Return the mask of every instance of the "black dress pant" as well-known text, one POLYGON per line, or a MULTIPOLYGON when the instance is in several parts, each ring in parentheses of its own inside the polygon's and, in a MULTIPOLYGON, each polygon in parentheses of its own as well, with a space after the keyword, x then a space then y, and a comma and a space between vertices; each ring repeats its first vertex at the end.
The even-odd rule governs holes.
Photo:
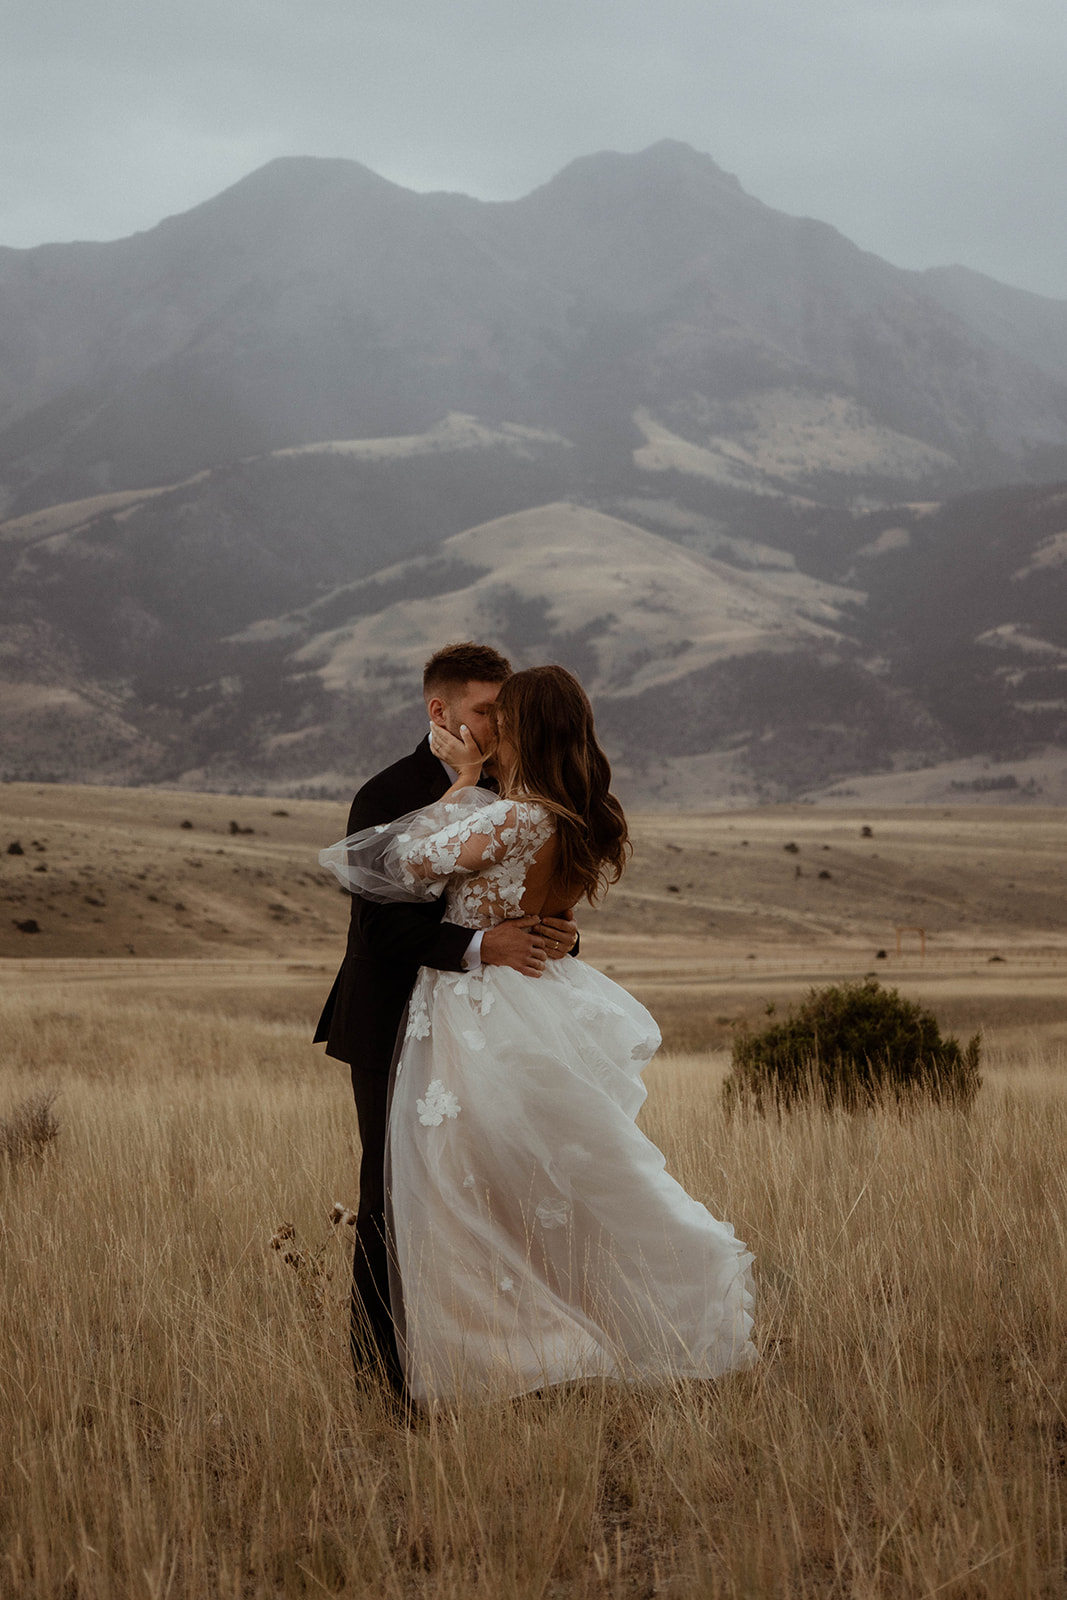
POLYGON ((397 1351, 390 1303, 389 1260, 384 1168, 391 1075, 352 1064, 351 1075, 362 1148, 353 1265, 350 1344, 353 1362, 358 1374, 376 1371, 401 1395, 406 1391, 397 1351))

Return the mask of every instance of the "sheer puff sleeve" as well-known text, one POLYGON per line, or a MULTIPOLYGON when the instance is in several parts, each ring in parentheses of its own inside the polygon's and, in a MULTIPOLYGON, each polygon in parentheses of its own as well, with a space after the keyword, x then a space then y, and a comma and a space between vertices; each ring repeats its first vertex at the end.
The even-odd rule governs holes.
POLYGON ((388 823, 363 830, 319 852, 319 861, 348 890, 368 900, 383 902, 422 902, 440 896, 449 877, 474 873, 488 864, 501 861, 515 842, 518 822, 516 804, 492 796, 486 789, 466 788, 441 801, 388 823))

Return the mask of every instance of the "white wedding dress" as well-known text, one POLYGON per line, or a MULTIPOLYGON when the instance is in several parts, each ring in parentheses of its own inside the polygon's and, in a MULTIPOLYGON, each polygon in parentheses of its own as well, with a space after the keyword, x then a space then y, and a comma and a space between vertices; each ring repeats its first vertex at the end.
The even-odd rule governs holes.
MULTIPOLYGON (((751 1256, 733 1233, 664 1171, 664 1157, 634 1123, 646 1093, 640 1075, 661 1041, 652 1016, 620 987, 575 957, 552 961, 538 980, 496 965, 467 974, 421 969, 412 994, 390 1111, 387 1176, 402 1297, 394 1295, 400 1356, 414 1399, 429 1406, 465 1395, 516 1394, 592 1375, 641 1382, 713 1377, 753 1362, 751 1256)), ((320 859, 349 889, 376 900, 422 900, 445 892, 448 921, 482 929, 519 914, 528 865, 554 829, 552 814, 534 801, 507 801, 470 789, 384 827, 367 830, 321 852, 320 859)))

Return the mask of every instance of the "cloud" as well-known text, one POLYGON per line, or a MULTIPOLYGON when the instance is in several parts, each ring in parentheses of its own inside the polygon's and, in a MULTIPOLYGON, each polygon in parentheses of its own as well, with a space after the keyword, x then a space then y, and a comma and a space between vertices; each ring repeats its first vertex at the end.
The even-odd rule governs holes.
POLYGON ((1067 296, 1062 230, 1067 184, 1059 157, 1067 142, 1062 76, 1067 16, 1061 0, 734 0, 550 0, 522 8, 496 0, 457 0, 443 8, 417 0, 289 0, 98 0, 13 0, 0 70, 0 242, 27 245, 47 238, 119 236, 197 203, 278 154, 349 156, 410 187, 458 189, 487 198, 511 198, 536 186, 576 156, 603 149, 635 150, 668 136, 704 149, 768 204, 830 221, 861 245, 909 267, 957 260, 1044 292, 1067 296))

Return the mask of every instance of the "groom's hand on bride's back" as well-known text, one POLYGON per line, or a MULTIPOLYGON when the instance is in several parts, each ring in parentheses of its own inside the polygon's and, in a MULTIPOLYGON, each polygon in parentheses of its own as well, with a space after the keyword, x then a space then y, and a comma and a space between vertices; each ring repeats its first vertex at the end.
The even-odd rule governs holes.
POLYGON ((527 916, 503 922, 487 930, 482 937, 481 960, 484 965, 508 966, 528 976, 538 977, 543 973, 547 959, 546 941, 538 931, 539 917, 527 916))

